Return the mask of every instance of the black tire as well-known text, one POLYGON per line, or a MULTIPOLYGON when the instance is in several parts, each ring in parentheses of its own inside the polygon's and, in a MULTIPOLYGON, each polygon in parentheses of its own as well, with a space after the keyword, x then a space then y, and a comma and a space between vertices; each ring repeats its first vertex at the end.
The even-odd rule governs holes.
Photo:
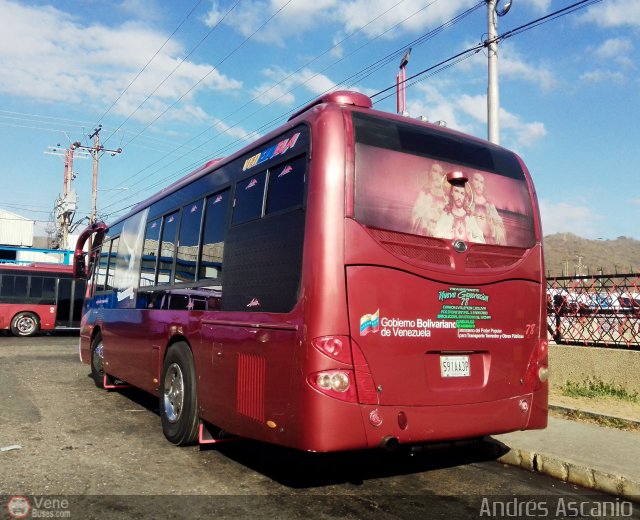
POLYGON ((16 336, 26 337, 35 335, 40 330, 40 320, 36 314, 29 312, 20 312, 14 316, 11 322, 11 331, 16 336))
POLYGON ((91 375, 95 383, 98 388, 104 388, 104 366, 103 345, 101 333, 99 331, 94 338, 91 345, 90 354, 91 375))
POLYGON ((180 342, 171 346, 165 357, 160 383, 160 404, 159 408, 163 432, 167 440, 177 445, 184 446, 195 444, 198 439, 198 431, 199 423, 197 401, 195 368, 192 354, 188 345, 184 342, 180 342))

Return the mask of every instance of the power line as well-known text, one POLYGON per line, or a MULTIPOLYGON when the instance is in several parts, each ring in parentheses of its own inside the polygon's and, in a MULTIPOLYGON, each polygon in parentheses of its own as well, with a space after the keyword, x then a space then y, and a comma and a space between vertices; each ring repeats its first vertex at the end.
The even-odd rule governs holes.
MULTIPOLYGON (((377 70, 381 68, 411 45, 419 45, 432 38, 443 30, 452 26, 473 12, 484 4, 484 0, 480 0, 477 4, 439 26, 435 29, 395 51, 386 57, 362 69, 366 71, 377 65, 373 70, 377 70)), ((401 0, 378 15, 336 44, 300 67, 295 71, 279 81, 280 84, 308 65, 329 52, 347 39, 373 23, 405 0, 401 0)), ((360 50, 421 12, 440 0, 434 0, 380 33, 374 38, 369 40, 364 44, 350 52, 347 56, 353 55, 360 50)), ((242 137, 223 148, 218 150, 214 155, 229 148, 238 143, 246 140, 260 130, 266 127, 306 105, 310 101, 305 101, 300 105, 256 130, 248 132, 242 137)), ((244 121, 253 117, 267 107, 262 106, 227 128, 192 149, 194 151, 201 148, 221 135, 236 127, 244 121)), ((275 101, 292 92, 346 58, 343 56, 312 76, 282 94, 272 101, 275 101)), ((132 177, 139 175, 161 161, 170 154, 166 154, 165 156, 155 161, 136 173, 132 177)), ((258 95, 225 117, 225 119, 236 113, 257 99, 258 95)), ((345 83, 357 75, 360 71, 328 89, 325 93, 345 83)), ((193 163, 192 167, 183 168, 180 172, 188 171, 206 160, 202 158, 200 162, 193 163)), ((211 126, 189 140, 196 139, 216 126, 211 126)), ((183 154, 164 166, 165 168, 176 162, 186 155, 183 154)), ((275 85, 261 93, 269 92, 275 85)), ((184 147, 186 143, 184 143, 174 150, 184 147)), ((169 178, 173 178, 179 174, 171 174, 169 178)), ((371 72, 362 78, 370 76, 371 72)), ((133 185, 140 184, 140 181, 133 185)))
MULTIPOLYGON (((309 65, 328 53, 359 32, 383 16, 406 0, 401 0, 365 24, 345 37, 341 40, 294 71, 285 77, 280 79, 279 82, 264 90, 235 110, 223 117, 220 121, 224 121, 237 113, 273 89, 278 85, 284 82, 309 65)), ((165 155, 137 172, 130 178, 135 177, 157 164, 170 155, 185 147, 187 143, 204 135, 210 130, 215 128, 216 124, 208 127, 198 134, 190 138, 171 152, 166 153, 165 155)), ((252 117, 259 112, 265 109, 265 107, 261 107, 236 123, 190 150, 190 152, 194 152, 221 135, 225 133, 247 119, 252 117)), ((276 101, 282 97, 290 93, 298 87, 308 82, 311 78, 286 92, 273 100, 276 101)), ((186 156, 183 153, 171 162, 164 165, 164 169, 186 156)), ((433 0, 430 5, 439 0, 433 0)), ((254 132, 247 132, 250 135, 254 132)), ((407 17, 404 21, 411 17, 407 17)))
MULTIPOLYGON (((161 113, 141 130, 132 139, 127 142, 125 146, 129 144, 150 127, 174 107, 186 96, 216 70, 234 54, 241 48, 257 33, 290 4, 293 0, 289 0, 274 13, 259 27, 249 36, 238 45, 234 50, 229 53, 220 61, 206 74, 197 82, 161 113)), ((235 7, 240 0, 238 0, 235 7)))
POLYGON ((99 117, 97 123, 93 126, 97 126, 102 120, 113 108, 122 97, 137 80, 161 51, 173 37, 191 15, 202 2, 204 0, 198 0, 188 13, 178 25, 176 28, 160 47, 142 68, 103 114, 99 117))
MULTIPOLYGON (((574 4, 539 18, 502 34, 495 38, 495 42, 499 42, 543 24, 556 19, 593 4, 601 2, 603 0, 582 0, 574 4)), ((453 56, 415 74, 405 79, 405 83, 410 81, 445 64, 453 61, 465 55, 477 52, 487 46, 491 42, 485 41, 463 51, 453 56)), ((396 87, 396 83, 372 95, 371 97, 374 98, 396 87)), ((387 96, 375 102, 378 102, 391 96, 387 96)))
MULTIPOLYGON (((603 0, 583 0, 539 18, 500 35, 496 38, 498 42, 516 35, 553 20, 602 1, 603 0)), ((405 82, 409 87, 430 76, 421 77, 428 73, 432 75, 439 73, 470 57, 487 46, 487 42, 482 42, 455 55, 425 69, 407 78, 405 82)), ((288 115, 305 106, 309 102, 305 102, 264 124, 249 134, 253 134, 271 126, 288 115)), ((174 173, 146 187, 146 189, 150 189, 182 173, 184 169, 178 173, 174 173)), ((241 138, 217 150, 211 156, 215 156, 221 152, 245 140, 241 138)), ((396 83, 376 93, 370 97, 375 98, 396 87, 396 83)), ((134 203, 111 213, 119 213, 135 205, 134 203)), ((395 94, 391 94, 374 101, 375 104, 395 94)), ((484 1, 473 6, 470 10, 476 10, 484 1)), ((206 160, 206 157, 190 168, 196 167, 206 160)), ((112 203, 102 209, 108 209, 116 204, 112 203)), ((468 10, 455 18, 468 14, 468 10)), ((426 37, 429 33, 420 38, 426 37)))
MULTIPOLYGON (((237 0, 235 4, 227 12, 187 54, 184 58, 182 58, 174 68, 156 87, 118 127, 116 132, 134 116, 137 112, 164 84, 182 65, 186 60, 213 32, 222 22, 235 8, 239 4, 241 0, 237 0)), ((190 89, 184 94, 173 104, 163 112, 140 132, 129 141, 127 145, 137 138, 140 134, 148 128, 171 108, 194 88, 213 72, 215 68, 210 71, 190 89)), ((104 142, 106 143, 111 137, 107 137, 104 142)), ((293 0, 289 0, 289 3, 293 0)))

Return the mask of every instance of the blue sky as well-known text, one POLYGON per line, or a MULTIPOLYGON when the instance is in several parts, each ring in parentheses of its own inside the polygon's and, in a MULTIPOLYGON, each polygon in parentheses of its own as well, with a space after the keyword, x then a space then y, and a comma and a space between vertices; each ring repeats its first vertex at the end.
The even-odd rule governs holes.
MULTIPOLYGON (((0 208, 37 221, 42 231, 63 186, 62 158, 44 153, 52 146, 66 147, 75 140, 90 145, 88 136, 99 123, 105 148, 123 148, 123 154, 100 159, 98 214, 109 221, 128 207, 212 158, 225 156, 284 121, 289 112, 329 90, 346 88, 372 95, 393 85, 402 53, 413 42, 407 73, 409 77, 485 40, 487 29, 486 7, 476 0, 207 0, 39 1, 0 0, 0 197, 0 208), (469 15, 428 37, 422 38, 469 9, 469 15)), ((637 58, 640 45, 640 0, 603 0, 502 41, 499 48, 501 144, 521 154, 533 176, 541 207, 544 233, 573 232, 586 238, 640 237, 640 193, 638 178, 640 159, 640 70, 637 58)), ((483 51, 435 74, 423 76, 406 90, 409 115, 423 115, 479 137, 486 137, 487 54, 483 51)), ((578 1, 514 0, 510 12, 498 21, 501 34, 578 1)), ((77 159, 74 166, 79 203, 76 221, 88 214, 91 202, 91 160, 77 159)), ((395 111, 395 97, 375 96, 376 109, 395 111)))

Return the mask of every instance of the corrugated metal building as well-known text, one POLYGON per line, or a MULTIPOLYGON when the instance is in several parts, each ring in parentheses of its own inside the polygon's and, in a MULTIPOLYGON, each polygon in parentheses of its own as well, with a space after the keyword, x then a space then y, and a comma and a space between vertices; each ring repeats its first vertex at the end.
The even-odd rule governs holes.
POLYGON ((0 209, 0 245, 14 246, 33 247, 33 241, 35 221, 23 217, 5 210, 0 209))

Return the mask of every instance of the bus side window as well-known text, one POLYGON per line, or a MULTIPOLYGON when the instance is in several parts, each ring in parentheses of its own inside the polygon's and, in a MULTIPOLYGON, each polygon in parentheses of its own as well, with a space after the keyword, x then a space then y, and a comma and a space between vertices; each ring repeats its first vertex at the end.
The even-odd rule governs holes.
POLYGON ((263 204, 264 200, 264 191, 267 171, 263 171, 254 176, 237 183, 236 188, 233 213, 232 224, 236 225, 251 220, 257 219, 262 217, 263 204))
POLYGON ((42 304, 53 305, 56 303, 56 277, 43 277, 42 292, 42 304))
POLYGON ((40 304, 42 299, 43 287, 43 276, 31 276, 30 279, 29 297, 29 301, 34 304, 40 304))
POLYGON ((178 239, 178 246, 176 263, 175 278, 175 283, 194 281, 196 277, 196 269, 202 212, 204 200, 199 200, 187 205, 183 207, 178 239))
POLYGON ((24 301, 27 297, 27 285, 28 279, 26 276, 10 275, 4 275, 2 282, 2 286, 0 290, 0 295, 6 298, 9 302, 14 300, 19 301, 24 301))
POLYGON ((169 284, 173 283, 173 278, 172 273, 176 251, 176 240, 179 217, 179 210, 164 217, 163 222, 160 247, 157 283, 158 285, 165 284, 169 284))
POLYGON ((227 226, 227 220, 228 208, 230 197, 230 190, 226 189, 207 198, 205 216, 203 224, 203 234, 198 279, 220 279, 222 270, 225 231, 227 226))
POLYGON ((100 253, 99 260, 96 271, 95 282, 95 291, 103 291, 105 288, 106 277, 108 264, 109 260, 109 255, 111 242, 106 242, 108 243, 104 243, 102 249, 100 253))
POLYGON ((107 291, 110 291, 114 289, 114 277, 116 266, 117 254, 119 242, 119 237, 115 237, 111 242, 111 246, 109 250, 109 254, 108 261, 107 270, 104 289, 107 291))
POLYGON ((270 214, 284 210, 302 207, 303 204, 306 160, 304 156, 270 169, 266 208, 265 214, 270 214))
POLYGON ((143 246, 143 254, 141 264, 141 269, 139 285, 143 287, 155 285, 156 275, 156 266, 158 253, 159 239, 161 224, 161 219, 157 219, 147 224, 143 246))

